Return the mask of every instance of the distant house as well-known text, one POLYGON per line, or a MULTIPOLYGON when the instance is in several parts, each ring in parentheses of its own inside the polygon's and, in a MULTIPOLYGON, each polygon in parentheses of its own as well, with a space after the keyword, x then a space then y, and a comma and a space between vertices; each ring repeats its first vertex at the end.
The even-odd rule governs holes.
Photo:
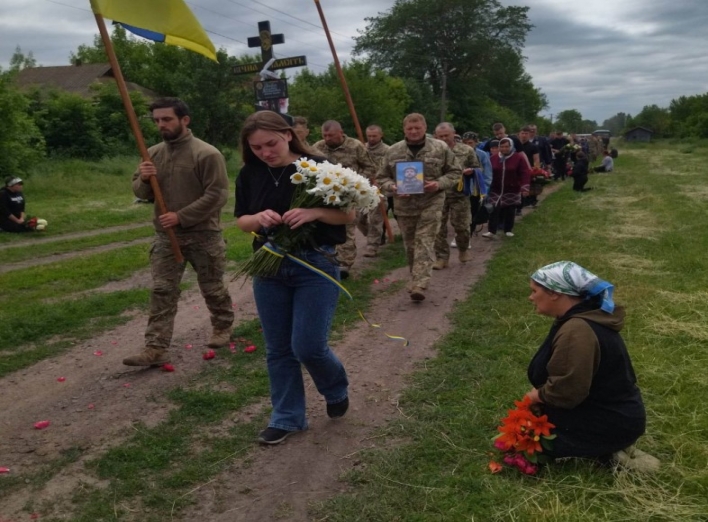
MULTIPOLYGON (((88 98, 93 95, 90 86, 95 83, 101 83, 116 82, 110 64, 82 64, 78 63, 74 65, 42 67, 32 67, 23 69, 17 74, 16 82, 20 88, 25 89, 36 87, 41 89, 56 88, 88 98)), ((141 92, 149 99, 157 98, 158 94, 151 90, 134 83, 126 82, 128 90, 141 92)))
POLYGON ((650 142, 653 134, 652 130, 642 127, 634 127, 624 133, 624 137, 627 142, 650 142))

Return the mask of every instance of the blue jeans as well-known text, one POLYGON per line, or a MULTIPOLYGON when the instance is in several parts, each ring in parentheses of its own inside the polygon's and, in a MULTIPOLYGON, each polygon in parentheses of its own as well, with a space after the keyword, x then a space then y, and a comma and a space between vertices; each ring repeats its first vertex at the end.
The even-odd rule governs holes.
MULTIPOLYGON (((307 430, 305 393, 301 365, 305 366, 317 388, 328 404, 338 403, 347 398, 348 382, 346 372, 341 362, 328 346, 328 336, 338 299, 339 289, 331 282, 319 275, 285 258, 275 277, 255 277, 253 281, 254 295, 266 342, 267 362, 273 411, 268 426, 289 431, 307 430)), ((305 249, 293 254, 339 281, 339 269, 321 253, 311 249, 305 249)), ((322 247, 328 252, 334 254, 334 247, 322 247)))

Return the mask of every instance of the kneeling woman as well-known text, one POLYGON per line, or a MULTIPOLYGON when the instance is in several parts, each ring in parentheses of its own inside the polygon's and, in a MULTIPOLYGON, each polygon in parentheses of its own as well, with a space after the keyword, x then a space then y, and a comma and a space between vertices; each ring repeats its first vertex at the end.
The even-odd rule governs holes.
MULTIPOLYGON (((268 369, 273 410, 268 427, 259 435, 259 442, 266 444, 279 444, 290 434, 307 429, 305 393, 301 365, 304 365, 327 404, 327 413, 332 418, 343 417, 348 407, 348 382, 345 368, 328 346, 329 331, 340 291, 331 281, 285 258, 274 277, 253 277, 254 296, 266 343, 268 369)), ((294 131, 278 113, 262 110, 245 119, 240 141, 244 165, 237 179, 235 212, 238 227, 245 231, 265 235, 277 227, 297 228, 307 223, 316 223, 311 244, 303 245, 294 255, 334 278, 339 280, 339 268, 334 262, 335 245, 344 243, 346 237, 345 224, 354 221, 355 211, 346 213, 336 208, 290 208, 296 185, 290 182, 290 176, 296 172, 294 161, 304 156, 320 161, 324 158, 312 158, 312 151, 300 141, 294 131)), ((254 251, 262 247, 264 243, 256 238, 253 245, 254 251)))
POLYGON ((536 307, 537 313, 555 318, 548 335, 529 365, 528 376, 533 388, 528 394, 532 401, 541 404, 550 421, 556 426, 552 457, 584 457, 608 460, 611 455, 632 445, 645 431, 646 416, 642 398, 625 344, 620 334, 624 321, 624 310, 615 307, 612 298, 613 286, 573 262, 561 261, 541 268, 531 276, 531 293, 529 298, 536 307))

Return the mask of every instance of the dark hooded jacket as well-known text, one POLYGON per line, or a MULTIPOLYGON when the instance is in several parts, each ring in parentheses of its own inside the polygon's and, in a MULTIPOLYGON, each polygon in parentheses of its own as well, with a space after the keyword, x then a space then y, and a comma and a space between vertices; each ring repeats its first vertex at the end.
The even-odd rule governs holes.
POLYGON ((537 388, 550 422, 556 425, 557 438, 553 452, 554 456, 600 456, 609 454, 629 446, 644 432, 646 416, 641 394, 636 382, 636 377, 624 341, 619 333, 624 325, 624 312, 621 308, 608 315, 591 302, 584 302, 575 306, 555 321, 548 335, 529 365, 528 376, 533 386, 537 388))

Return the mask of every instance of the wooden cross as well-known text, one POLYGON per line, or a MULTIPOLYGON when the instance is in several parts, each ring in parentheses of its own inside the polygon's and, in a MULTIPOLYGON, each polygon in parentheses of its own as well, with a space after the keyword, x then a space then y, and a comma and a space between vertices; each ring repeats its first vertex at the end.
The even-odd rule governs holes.
POLYGON ((284 34, 271 34, 270 25, 270 21, 260 21, 258 25, 259 36, 255 37, 248 37, 247 41, 249 48, 256 47, 260 47, 263 63, 268 62, 273 56, 273 45, 284 43, 284 34))

